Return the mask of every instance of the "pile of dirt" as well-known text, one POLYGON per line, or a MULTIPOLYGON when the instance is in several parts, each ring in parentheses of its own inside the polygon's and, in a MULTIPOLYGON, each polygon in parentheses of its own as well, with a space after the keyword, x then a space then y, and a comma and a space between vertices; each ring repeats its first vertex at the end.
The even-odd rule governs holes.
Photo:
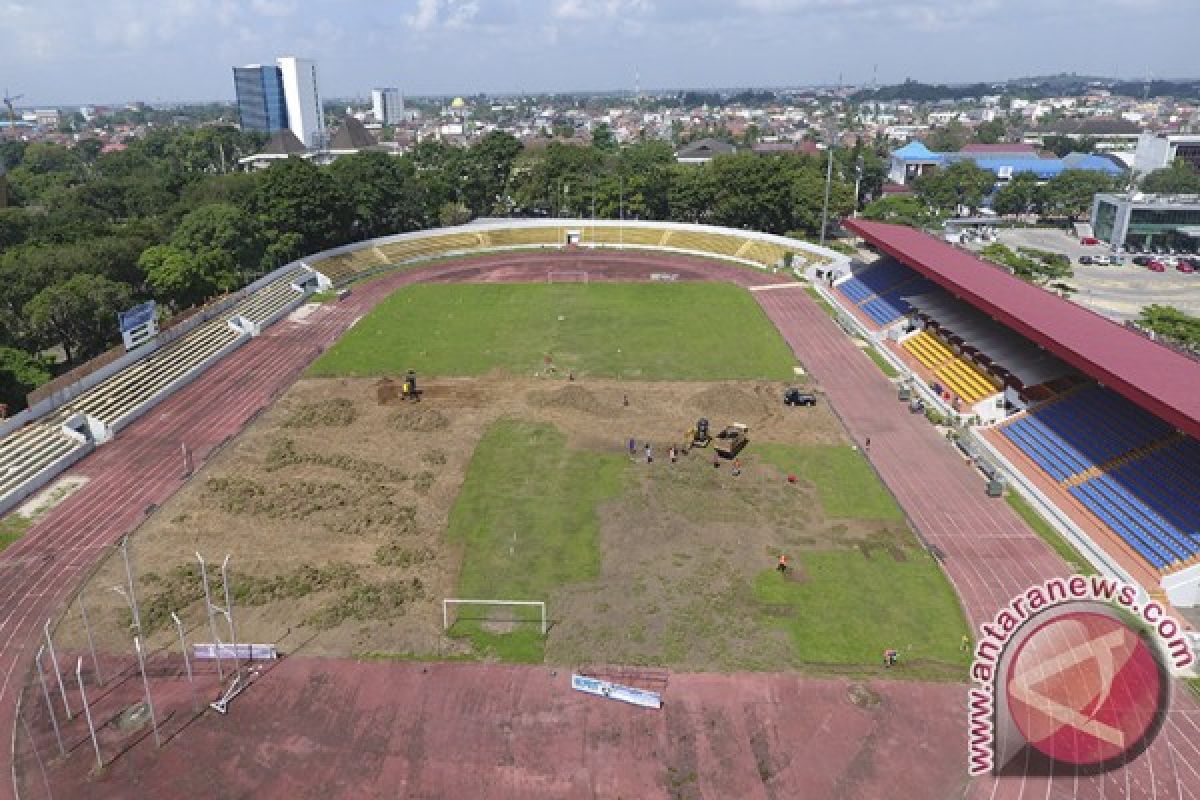
POLYGON ((529 392, 528 399, 531 405, 550 408, 568 409, 591 414, 606 414, 611 413, 612 409, 589 390, 576 384, 570 384, 554 390, 529 392))
POLYGON ((734 418, 746 417, 763 413, 765 409, 763 399, 754 393, 729 384, 722 384, 707 388, 693 395, 690 399, 691 406, 702 415, 710 417, 727 416, 734 418))
POLYGON ((869 709, 878 707, 882 701, 880 694, 872 689, 862 684, 854 683, 849 685, 847 690, 848 698, 852 704, 860 708, 869 709))
POLYGON ((283 426, 289 428, 339 427, 348 427, 357 419, 357 410, 353 402, 344 398, 333 398, 302 405, 293 411, 284 422, 283 426))
POLYGON ((402 431, 419 432, 432 432, 448 427, 449 421, 445 414, 436 409, 417 406, 411 406, 396 410, 390 417, 389 421, 392 426, 402 431))

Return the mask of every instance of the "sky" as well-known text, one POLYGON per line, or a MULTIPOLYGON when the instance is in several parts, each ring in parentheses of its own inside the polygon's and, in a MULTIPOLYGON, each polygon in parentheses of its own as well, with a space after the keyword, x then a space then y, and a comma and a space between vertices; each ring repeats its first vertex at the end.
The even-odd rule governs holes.
POLYGON ((395 86, 408 95, 670 88, 757 87, 845 83, 893 83, 906 79, 956 83, 1065 72, 1122 77, 1194 77, 1195 32, 1200 30, 1200 0, 370 0, 0 0, 0 88, 24 96, 21 106, 93 103, 233 100, 232 65, 272 62, 284 54, 316 59, 323 97, 359 97, 377 86, 395 86))

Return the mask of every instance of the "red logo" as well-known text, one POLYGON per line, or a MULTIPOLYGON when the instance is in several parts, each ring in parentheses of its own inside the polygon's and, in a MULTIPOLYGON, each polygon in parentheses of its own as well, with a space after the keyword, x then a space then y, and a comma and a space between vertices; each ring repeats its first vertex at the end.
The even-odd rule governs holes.
POLYGON ((1119 619, 1102 613, 1079 611, 1056 616, 1037 627, 1020 644, 1009 663, 1004 684, 1012 720, 1031 747, 1058 761, 1081 766, 1100 765, 1126 759, 1141 752, 1156 732, 1165 706, 1166 677, 1152 648, 1119 619))

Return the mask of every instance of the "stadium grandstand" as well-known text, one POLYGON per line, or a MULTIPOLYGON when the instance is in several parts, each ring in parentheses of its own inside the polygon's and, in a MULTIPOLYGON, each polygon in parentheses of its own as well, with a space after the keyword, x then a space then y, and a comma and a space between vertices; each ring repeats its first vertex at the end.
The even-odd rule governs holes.
POLYGON ((831 297, 851 313, 866 333, 954 410, 965 437, 982 445, 994 461, 1012 466, 1013 478, 1025 478, 1029 492, 1055 506, 1074 533, 1112 558, 1119 571, 1182 606, 1200 605, 1200 367, 1200 363, 1164 347, 1131 330, 1020 279, 966 251, 910 227, 852 219, 845 226, 882 254, 870 265, 853 264, 850 273, 833 276, 831 297))

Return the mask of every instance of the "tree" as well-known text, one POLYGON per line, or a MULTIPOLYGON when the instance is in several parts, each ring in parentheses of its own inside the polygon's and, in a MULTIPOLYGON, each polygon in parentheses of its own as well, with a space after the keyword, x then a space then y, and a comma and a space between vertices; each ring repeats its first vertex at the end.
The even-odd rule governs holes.
POLYGON ((422 226, 425 220, 421 188, 416 179, 415 171, 410 162, 379 152, 363 152, 338 158, 329 168, 329 173, 340 190, 351 202, 353 209, 355 238, 369 238, 412 230, 422 226))
POLYGON ((237 206, 227 203, 211 203, 194 209, 182 219, 171 237, 171 243, 176 249, 196 254, 211 250, 227 253, 236 268, 249 271, 258 269, 262 258, 265 245, 262 233, 253 217, 237 206))
POLYGON ((104 351, 117 334, 117 313, 128 308, 133 303, 130 288, 98 275, 83 273, 42 290, 30 300, 25 309, 33 331, 44 343, 61 345, 68 363, 83 361, 104 351))
POLYGON ((618 144, 615 136, 610 126, 606 123, 600 123, 592 130, 592 146, 597 149, 604 152, 611 152, 617 149, 618 144))
POLYGON ((447 227, 464 224, 470 221, 471 217, 470 211, 465 205, 456 203, 445 203, 439 211, 438 219, 440 226, 447 227))
POLYGON ((1030 172, 1022 172, 1013 176, 1009 182, 996 191, 992 204, 993 210, 1000 214, 1009 215, 1019 215, 1040 212, 1044 202, 1044 193, 1036 175, 1030 172))
POLYGON ((194 252, 172 245, 160 245, 149 248, 142 254, 139 264, 146 274, 146 280, 157 299, 177 309, 198 305, 216 294, 236 288, 240 281, 236 262, 228 251, 217 248, 208 248, 194 252))
POLYGON ((463 200, 475 214, 506 213, 509 209, 509 190, 513 166, 523 149, 521 144, 516 138, 505 132, 491 131, 467 150, 462 164, 464 184, 463 189, 463 200))
POLYGON ((974 141, 985 144, 994 144, 1003 141, 1007 134, 1007 126, 1004 120, 999 118, 995 118, 976 127, 974 134, 974 141))
POLYGON ((912 195, 894 195, 883 197, 870 203, 863 209, 862 216, 867 219, 906 225, 916 228, 924 228, 933 224, 937 218, 918 198, 912 195))
POLYGON ((285 257, 289 260, 349 241, 352 237, 353 207, 330 175, 304 159, 289 158, 273 164, 264 171, 250 200, 250 208, 269 243, 278 243, 283 232, 295 233, 299 238, 287 240, 298 246, 290 250, 273 249, 274 258, 285 257))
POLYGON ((23 208, 0 208, 0 251, 24 242, 29 234, 32 226, 30 215, 23 208))
POLYGON ((1043 187, 1046 213, 1071 218, 1075 218, 1089 212, 1096 193, 1112 191, 1117 188, 1117 179, 1099 171, 1074 169, 1065 170, 1047 182, 1043 187))
POLYGON ((28 393, 52 378, 48 364, 43 360, 17 349, 0 346, 0 404, 6 405, 10 413, 26 406, 25 398, 28 393))
POLYGON ((1194 348, 1200 346, 1200 318, 1188 314, 1175 307, 1154 304, 1143 308, 1138 320, 1140 325, 1160 335, 1177 342, 1194 348))
POLYGON ((926 205, 945 212, 954 213, 961 207, 965 207, 972 213, 981 206, 984 197, 990 193, 995 182, 995 176, 991 171, 981 168, 971 161, 959 161, 943 169, 927 172, 917 179, 914 185, 917 195, 926 205))
POLYGON ((969 141, 969 132, 963 124, 957 120, 951 120, 946 126, 932 130, 923 141, 927 148, 935 152, 957 152, 969 141))
POLYGON ((1167 167, 1147 173, 1141 180, 1141 188, 1144 192, 1156 194, 1183 194, 1200 193, 1200 173, 1189 162, 1177 158, 1172 164, 1167 167))

